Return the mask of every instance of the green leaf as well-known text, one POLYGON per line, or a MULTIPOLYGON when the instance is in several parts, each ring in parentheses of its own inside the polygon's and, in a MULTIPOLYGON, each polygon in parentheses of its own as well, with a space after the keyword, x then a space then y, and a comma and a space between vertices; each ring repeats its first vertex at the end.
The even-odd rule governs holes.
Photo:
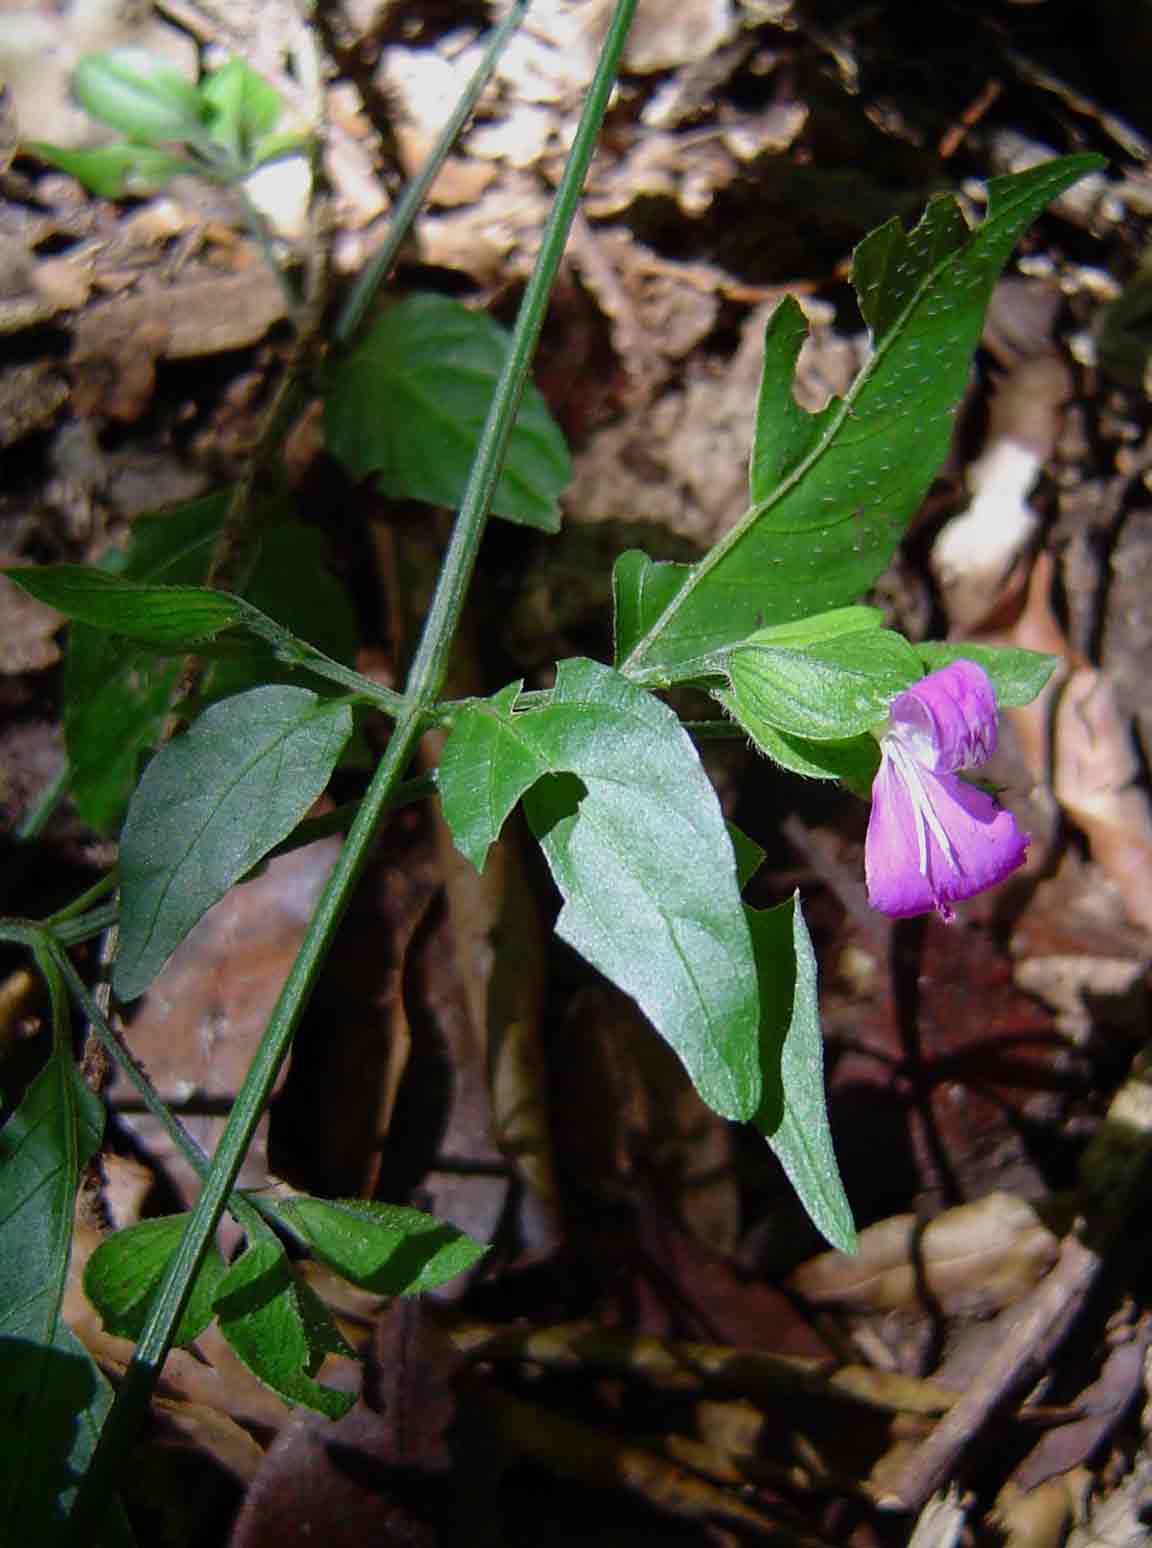
MULTIPOLYGON (((338 661, 353 664, 359 641, 359 625, 347 591, 326 565, 327 547, 322 531, 299 521, 288 521, 270 527, 262 536, 244 594, 247 603, 288 631, 338 661)), ((258 648, 250 656, 213 663, 205 689, 207 699, 214 700, 274 681, 317 684, 310 674, 271 659, 266 650, 258 648)), ((327 685, 325 692, 343 691, 327 685)))
MULTIPOLYGON (((146 647, 75 622, 70 630, 64 689, 64 724, 74 798, 82 818, 103 833, 116 831, 137 778, 142 754, 158 744, 181 669, 179 659, 157 657, 146 647)), ((257 509, 261 536, 248 560, 249 579, 242 588, 255 606, 296 635, 338 660, 352 663, 357 645, 357 623, 347 592, 326 567, 322 533, 292 518, 291 507, 279 490, 272 490, 257 509)), ((108 554, 104 567, 116 565, 124 580, 169 585, 193 585, 203 581, 232 494, 227 489, 135 520, 127 550, 108 554)), ((302 673, 273 661, 264 647, 255 645, 249 657, 211 663, 200 692, 204 703, 271 681, 301 682, 302 673)))
MULTIPOLYGON (((745 718, 741 722, 760 751, 778 765, 802 777, 840 781, 859 794, 866 796, 879 766, 879 744, 874 736, 866 734, 845 740, 811 740, 783 732, 765 721, 753 719, 745 709, 745 718)), ((737 718, 729 694, 718 691, 714 696, 737 718)))
POLYGON ((414 1209, 357 1200, 327 1201, 309 1197, 277 1201, 276 1208, 307 1241, 315 1256, 352 1283, 380 1295, 393 1296, 425 1292, 470 1269, 489 1249, 453 1226, 414 1209))
POLYGON ((202 109, 196 86, 164 59, 140 49, 125 48, 81 58, 71 81, 76 98, 87 113, 133 139, 145 142, 197 139, 202 126, 202 109))
POLYGON ((174 174, 196 170, 194 164, 186 158, 172 155, 154 147, 127 143, 75 150, 33 140, 24 149, 75 178, 98 198, 119 199, 131 194, 139 195, 156 191, 174 174))
POLYGON ((884 720, 890 700, 923 675, 920 659, 912 646, 896 632, 879 630, 834 636, 801 650, 759 644, 760 634, 731 651, 727 661, 732 691, 722 699, 728 709, 757 741, 763 724, 801 739, 842 741, 860 735, 884 720))
POLYGON ((670 561, 653 561, 640 550, 628 550, 618 557, 613 570, 614 622, 614 660, 618 665, 630 656, 642 640, 655 625, 694 572, 694 566, 670 561))
POLYGON ((292 156, 304 153, 309 145, 309 136, 300 130, 284 130, 264 137, 255 142, 251 148, 250 156, 251 164, 254 168, 292 156))
MULTIPOLYGON (((323 408, 328 448, 355 477, 374 475, 384 493, 453 508, 460 503, 495 386, 508 350, 508 336, 493 320, 447 298, 432 294, 409 296, 378 319, 358 345, 334 366, 323 408)), ((525 390, 491 506, 495 515, 549 532, 559 530, 559 496, 571 479, 571 463, 565 440, 538 391, 530 382, 525 390)))
POLYGON ((983 667, 992 681, 1000 708, 1029 704, 1047 683, 1058 663, 1055 656, 1029 650, 964 643, 925 642, 914 647, 928 673, 933 672, 959 659, 971 661, 983 667))
POLYGON ((306 689, 269 685, 209 707, 188 732, 165 746, 148 766, 131 801, 121 840, 121 942, 113 973, 114 990, 123 1001, 140 995, 202 915, 294 828, 322 792, 353 726, 348 706, 326 702, 306 689))
POLYGON ((260 75, 239 58, 233 58, 207 76, 199 92, 212 138, 226 148, 238 164, 250 163, 255 142, 271 134, 280 120, 284 105, 277 91, 260 75))
POLYGON ((732 845, 737 867, 738 885, 742 890, 756 873, 765 858, 765 851, 762 846, 752 839, 735 824, 729 821, 726 825, 732 845))
POLYGON ((515 712, 516 685, 460 713, 439 766, 442 805, 457 846, 478 868, 516 801, 525 796, 525 809, 565 901, 556 927, 561 936, 637 1002, 684 1063, 703 1099, 726 1117, 747 1118, 759 1102, 757 985, 731 844, 715 794, 690 739, 668 707, 597 662, 576 659, 559 663, 555 692, 544 707, 515 712))
POLYGON ((855 1228, 835 1158, 827 1115, 823 1076, 823 1054, 818 1002, 816 962, 798 896, 773 909, 747 910, 761 983, 763 1096, 752 1122, 768 1141, 813 1223, 831 1245, 846 1253, 855 1251, 855 1228))
POLYGON ((72 624, 64 680, 64 730, 72 791, 81 818, 100 832, 112 833, 121 821, 131 790, 136 782, 142 754, 158 742, 181 668, 179 660, 159 658, 145 650, 82 624, 72 624))
POLYGON ((253 1243, 227 1272, 218 1289, 214 1303, 221 1330, 230 1345, 254 1374, 288 1403, 304 1405, 334 1419, 347 1412, 355 1397, 312 1380, 326 1353, 352 1354, 320 1300, 294 1273, 279 1242, 267 1237, 253 1243))
POLYGON ((989 184, 989 212, 981 225, 970 231, 947 202, 934 201, 920 225, 905 237, 893 223, 866 239, 857 252, 853 277, 866 315, 873 323, 873 355, 844 400, 834 398, 816 415, 805 412, 791 395, 796 362, 808 328, 797 301, 785 297, 769 320, 750 474, 752 509, 703 560, 684 575, 656 618, 634 591, 640 571, 626 572, 619 588, 617 632, 629 645, 619 658, 620 669, 636 681, 668 682, 700 674, 700 664, 757 629, 853 603, 885 569, 906 524, 947 452, 955 406, 963 392, 991 290, 1019 235, 1044 206, 1077 179, 1101 164, 1098 156, 1071 156, 989 184))
MULTIPOLYGON (((146 1322, 151 1301, 163 1278, 169 1260, 179 1242, 189 1217, 185 1214, 142 1220, 107 1237, 90 1257, 84 1276, 85 1292, 100 1314, 106 1331, 115 1336, 138 1340, 146 1322)), ((172 1343, 179 1345, 192 1343, 212 1321, 214 1294, 227 1269, 218 1248, 212 1243, 201 1265, 172 1343)))
POLYGON ((0 1513, 5 1543, 42 1544, 53 1540, 89 1459, 111 1400, 111 1391, 94 1362, 62 1322, 60 1314, 69 1261, 75 1196, 82 1168, 98 1148, 103 1124, 103 1105, 84 1084, 70 1055, 54 1052, 0 1132, 0 1358, 0 1513))
POLYGON ((746 642, 799 649, 848 635, 856 636, 864 631, 881 630, 884 620, 883 610, 874 606, 854 605, 759 629, 746 642))
MULTIPOLYGON (((119 826, 138 775, 142 753, 158 744, 181 670, 179 659, 158 657, 146 648, 78 622, 69 631, 63 700, 63 717, 73 796, 82 819, 101 832, 112 833, 119 826)), ((121 573, 125 579, 170 584, 192 584, 203 580, 229 497, 226 490, 136 520, 126 552, 110 551, 101 567, 121 573)))
POLYGON ((215 637, 244 618, 243 604, 234 596, 204 588, 148 585, 129 581, 88 566, 59 565, 36 568, 16 567, 4 571, 26 591, 71 618, 94 627, 163 650, 192 650, 215 637))

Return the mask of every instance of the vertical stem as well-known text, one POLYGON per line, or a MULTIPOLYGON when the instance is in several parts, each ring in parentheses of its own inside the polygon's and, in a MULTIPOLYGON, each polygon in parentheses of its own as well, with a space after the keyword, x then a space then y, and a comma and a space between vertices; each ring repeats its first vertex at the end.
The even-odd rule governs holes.
POLYGON ((430 155, 418 174, 406 187, 395 205, 384 242, 358 277, 335 324, 333 340, 338 347, 347 346, 354 336, 375 293, 388 277, 411 227, 447 157, 470 116, 504 49, 523 19, 531 0, 515 0, 509 12, 495 30, 474 74, 439 134, 430 155))
POLYGON ((497 385, 441 574, 406 685, 405 705, 325 889, 223 1132, 209 1173, 181 1241, 168 1264, 146 1324, 79 1491, 68 1527, 68 1542, 83 1548, 96 1540, 118 1468, 142 1421, 200 1262, 211 1239, 333 937, 370 850, 376 830, 415 749, 427 711, 439 691, 494 490, 551 287, 610 95, 637 0, 618 0, 532 276, 523 299, 507 360, 497 385))

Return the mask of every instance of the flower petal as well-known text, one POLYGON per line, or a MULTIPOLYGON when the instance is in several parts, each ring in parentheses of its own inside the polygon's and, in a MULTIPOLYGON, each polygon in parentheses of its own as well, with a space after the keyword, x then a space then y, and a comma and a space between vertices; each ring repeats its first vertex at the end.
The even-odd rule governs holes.
POLYGON ((996 751, 998 723, 996 698, 992 683, 984 669, 971 661, 958 660, 920 680, 892 701, 889 712, 889 734, 898 737, 919 762, 938 773, 948 774, 984 763, 996 751))
POLYGON ((907 917, 937 909, 946 920, 954 916, 951 905, 1000 882, 1024 862, 1029 837, 1021 833, 1014 817, 991 797, 951 773, 938 774, 886 749, 873 788, 873 799, 864 855, 869 902, 875 908, 896 917, 907 917))

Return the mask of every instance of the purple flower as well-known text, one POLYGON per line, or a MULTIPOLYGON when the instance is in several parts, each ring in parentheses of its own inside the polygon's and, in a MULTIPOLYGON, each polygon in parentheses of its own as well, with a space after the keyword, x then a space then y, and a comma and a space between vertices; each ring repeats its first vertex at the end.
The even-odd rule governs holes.
POLYGON ((960 778, 957 771, 982 765, 996 750, 997 710, 994 688, 985 670, 970 661, 959 660, 927 676, 892 700, 887 726, 880 737, 881 764, 872 787, 872 806, 866 840, 865 865, 869 901, 876 910, 902 918, 937 909, 945 921, 954 918, 953 904, 1000 882, 1024 862, 1029 838, 1019 830, 1015 818, 988 795, 960 778))

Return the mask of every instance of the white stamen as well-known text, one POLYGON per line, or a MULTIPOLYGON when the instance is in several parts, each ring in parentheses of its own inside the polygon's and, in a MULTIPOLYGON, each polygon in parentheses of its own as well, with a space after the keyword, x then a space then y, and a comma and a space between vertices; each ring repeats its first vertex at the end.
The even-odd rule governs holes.
POLYGON ((916 824, 919 869, 922 876, 928 877, 928 856, 927 833, 930 829, 952 870, 959 870, 954 848, 932 804, 931 799, 923 783, 921 767, 899 738, 889 735, 883 739, 884 750, 891 759, 909 794, 916 824))

